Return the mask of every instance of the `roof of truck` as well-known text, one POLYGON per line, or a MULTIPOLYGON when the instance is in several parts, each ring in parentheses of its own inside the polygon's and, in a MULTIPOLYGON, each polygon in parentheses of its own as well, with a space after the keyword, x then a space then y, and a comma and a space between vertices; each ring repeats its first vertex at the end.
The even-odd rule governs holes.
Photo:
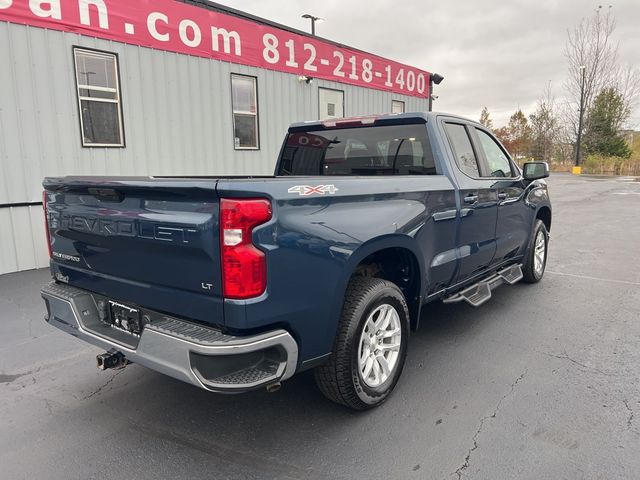
POLYGON ((322 120, 314 120, 294 123, 290 125, 289 130, 290 132, 306 130, 315 130, 328 128, 353 127, 371 125, 385 125, 417 123, 426 123, 439 116, 444 116, 468 122, 478 123, 474 121, 457 115, 440 112, 408 112, 406 113, 396 114, 390 113, 374 115, 322 120))

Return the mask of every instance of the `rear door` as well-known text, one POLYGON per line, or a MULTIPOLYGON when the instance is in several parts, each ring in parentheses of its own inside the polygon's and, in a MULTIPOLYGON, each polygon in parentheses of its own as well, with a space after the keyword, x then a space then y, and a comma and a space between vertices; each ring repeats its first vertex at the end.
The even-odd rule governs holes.
POLYGON ((460 218, 457 242, 457 254, 459 261, 457 280, 463 281, 486 269, 492 262, 496 250, 495 229, 497 218, 497 199, 496 194, 492 187, 493 181, 483 177, 482 165, 478 161, 479 157, 471 138, 471 126, 459 120, 446 120, 443 124, 455 162, 454 173, 459 186, 460 218))
POLYGON ((491 188, 498 201, 498 214, 495 233, 496 241, 496 251, 492 264, 498 264, 522 254, 529 238, 532 218, 532 209, 527 206, 524 201, 524 187, 519 169, 514 165, 506 151, 488 131, 474 126, 473 132, 482 163, 485 165, 485 170, 491 178, 492 183, 491 188))
POLYGON ((216 180, 199 180, 143 178, 114 180, 92 177, 45 179, 47 212, 52 249, 53 270, 59 280, 89 290, 152 309, 214 323, 222 323, 222 300, 218 227, 219 201, 215 190, 216 180))

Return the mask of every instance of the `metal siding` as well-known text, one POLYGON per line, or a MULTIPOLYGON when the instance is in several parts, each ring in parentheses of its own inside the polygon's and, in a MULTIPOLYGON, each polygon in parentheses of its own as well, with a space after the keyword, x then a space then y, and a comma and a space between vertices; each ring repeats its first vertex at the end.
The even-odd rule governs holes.
POLYGON ((0 273, 5 273, 42 267, 48 265, 48 258, 45 238, 44 219, 43 211, 41 206, 32 206, 28 207, 14 207, 0 209, 0 224, 6 227, 4 234, 0 235, 0 273))
MULTIPOLYGON (((427 100, 318 79, 309 84, 299 81, 296 75, 151 49, 68 33, 0 22, 0 92, 0 203, 35 202, 40 200, 42 178, 46 176, 75 175, 272 175, 286 127, 292 122, 318 118, 318 87, 326 87, 345 91, 345 116, 390 112, 392 99, 405 101, 406 111, 427 110, 427 100), (81 146, 79 115, 74 76, 73 45, 118 53, 126 148, 85 148, 81 146), (234 150, 231 98, 231 73, 255 76, 258 80, 260 151, 234 150)), ((42 207, 0 208, 0 224, 10 227, 0 230, 0 274, 14 271, 46 266, 48 262, 42 224, 42 207)))
POLYGON ((11 218, 11 209, 6 208, 4 209, 0 209, 0 223, 3 227, 0 236, 0 273, 4 273, 18 271, 17 255, 15 246, 14 229, 11 218))

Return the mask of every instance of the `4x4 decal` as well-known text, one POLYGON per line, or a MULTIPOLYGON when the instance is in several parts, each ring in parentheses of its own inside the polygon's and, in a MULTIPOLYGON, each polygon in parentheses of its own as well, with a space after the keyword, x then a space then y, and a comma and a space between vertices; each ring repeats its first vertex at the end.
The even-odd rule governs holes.
POLYGON ((308 196, 314 194, 324 195, 327 194, 334 194, 339 190, 335 185, 331 184, 329 185, 317 185, 319 186, 300 185, 294 186, 288 189, 288 193, 296 193, 302 196, 308 196))

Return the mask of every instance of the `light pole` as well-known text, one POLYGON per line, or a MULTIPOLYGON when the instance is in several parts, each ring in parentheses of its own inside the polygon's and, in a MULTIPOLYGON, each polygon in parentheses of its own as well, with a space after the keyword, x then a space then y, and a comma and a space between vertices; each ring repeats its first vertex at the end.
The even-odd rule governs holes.
POLYGON ((315 35, 315 24, 316 22, 321 23, 324 19, 321 17, 314 16, 310 14, 305 14, 301 16, 303 17, 301 18, 309 19, 311 22, 311 33, 314 37, 315 35))
POLYGON ((436 73, 430 73, 429 78, 429 100, 428 107, 429 111, 432 111, 433 101, 437 97, 433 95, 433 85, 439 85, 444 79, 444 77, 436 73))
POLYGON ((580 98, 579 121, 577 135, 575 166, 580 167, 581 141, 583 124, 584 106, 585 73, 586 68, 583 64, 578 68, 581 72, 581 85, 580 98))

